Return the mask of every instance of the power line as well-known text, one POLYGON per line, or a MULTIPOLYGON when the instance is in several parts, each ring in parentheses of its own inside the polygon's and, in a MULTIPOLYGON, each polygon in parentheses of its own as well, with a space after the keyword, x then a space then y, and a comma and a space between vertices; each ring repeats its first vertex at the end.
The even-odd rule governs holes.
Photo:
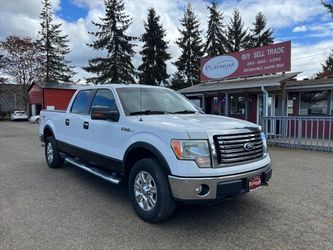
POLYGON ((320 52, 322 53, 318 53, 310 55, 303 56, 294 58, 293 59, 293 60, 297 59, 296 60, 304 58, 308 58, 320 55, 324 55, 324 52, 320 52))

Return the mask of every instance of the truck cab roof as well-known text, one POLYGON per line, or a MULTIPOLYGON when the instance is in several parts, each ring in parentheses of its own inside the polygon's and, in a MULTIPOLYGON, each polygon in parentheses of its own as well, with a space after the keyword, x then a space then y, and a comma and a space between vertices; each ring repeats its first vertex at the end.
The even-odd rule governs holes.
POLYGON ((108 88, 112 88, 114 89, 127 87, 125 88, 166 88, 164 87, 156 86, 152 85, 138 84, 125 84, 121 83, 117 84, 113 83, 109 83, 107 84, 93 85, 80 87, 79 90, 86 89, 91 89, 108 88))

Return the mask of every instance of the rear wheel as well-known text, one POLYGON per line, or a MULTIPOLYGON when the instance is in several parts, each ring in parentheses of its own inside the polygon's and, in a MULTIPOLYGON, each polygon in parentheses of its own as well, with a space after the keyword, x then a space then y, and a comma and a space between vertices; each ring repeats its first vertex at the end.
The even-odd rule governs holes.
POLYGON ((38 125, 40 121, 39 122, 39 118, 38 119, 37 117, 36 122, 38 125))
POLYGON ((57 168, 63 166, 63 160, 59 153, 56 142, 55 138, 52 136, 50 136, 46 138, 45 151, 45 155, 46 161, 49 167, 52 168, 57 168))
POLYGON ((149 158, 147 159, 142 159, 135 163, 130 173, 128 185, 129 194, 133 207, 138 216, 147 222, 154 223, 167 219, 172 215, 176 207, 176 203, 172 195, 166 175, 162 170, 159 163, 155 159, 149 158))

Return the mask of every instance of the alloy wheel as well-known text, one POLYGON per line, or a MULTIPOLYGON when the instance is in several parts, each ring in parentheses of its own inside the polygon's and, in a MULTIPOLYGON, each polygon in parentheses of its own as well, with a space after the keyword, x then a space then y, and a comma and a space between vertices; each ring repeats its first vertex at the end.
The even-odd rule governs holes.
POLYGON ((49 164, 51 164, 53 160, 53 147, 51 143, 48 143, 47 146, 47 159, 49 164))
POLYGON ((157 190, 155 181, 151 175, 147 172, 145 171, 141 171, 136 175, 134 183, 134 195, 136 200, 138 204, 142 209, 146 211, 150 211, 155 207, 157 200, 157 190))

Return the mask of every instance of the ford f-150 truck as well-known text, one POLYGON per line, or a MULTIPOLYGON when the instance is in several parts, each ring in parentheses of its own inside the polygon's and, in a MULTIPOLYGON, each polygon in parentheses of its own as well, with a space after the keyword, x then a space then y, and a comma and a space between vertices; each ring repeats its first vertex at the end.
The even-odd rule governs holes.
POLYGON ((182 95, 168 88, 131 84, 109 84, 86 87, 78 90, 73 96, 66 111, 54 111, 42 110, 39 133, 41 139, 45 144, 45 155, 48 166, 54 168, 62 166, 65 162, 83 169, 114 184, 127 183, 130 199, 137 215, 146 221, 153 223, 166 219, 172 215, 178 202, 214 202, 256 189, 267 184, 272 175, 271 162, 268 152, 264 133, 258 125, 246 121, 225 117, 205 114, 182 95))

